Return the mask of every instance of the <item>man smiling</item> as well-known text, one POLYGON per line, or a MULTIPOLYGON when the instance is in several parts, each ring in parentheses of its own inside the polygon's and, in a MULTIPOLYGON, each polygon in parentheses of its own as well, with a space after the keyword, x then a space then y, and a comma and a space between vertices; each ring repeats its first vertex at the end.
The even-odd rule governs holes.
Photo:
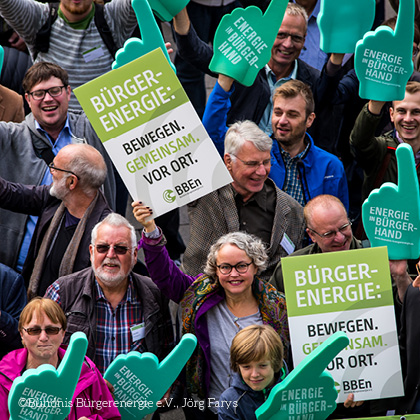
POLYGON ((391 120, 394 124, 395 129, 379 137, 375 137, 375 131, 382 117, 384 102, 370 100, 361 111, 355 123, 350 139, 350 143, 354 147, 357 159, 364 171, 365 175, 362 194, 364 200, 374 188, 378 188, 385 182, 397 183, 397 163, 395 155, 395 151, 399 144, 406 143, 412 147, 416 162, 418 177, 420 174, 420 82, 407 82, 405 96, 402 101, 393 101, 390 111, 391 120))

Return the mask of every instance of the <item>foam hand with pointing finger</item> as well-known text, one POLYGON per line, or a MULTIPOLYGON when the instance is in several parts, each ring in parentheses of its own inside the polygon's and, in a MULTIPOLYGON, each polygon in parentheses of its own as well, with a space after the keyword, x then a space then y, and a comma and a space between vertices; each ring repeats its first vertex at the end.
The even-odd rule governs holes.
POLYGON ((324 420, 333 412, 336 407, 337 392, 334 385, 334 381, 330 373, 326 372, 325 369, 335 356, 349 344, 349 340, 344 332, 337 332, 326 340, 323 344, 310 353, 284 380, 273 388, 267 400, 255 412, 257 420, 288 420, 295 417, 298 412, 307 414, 311 420, 324 420), (296 404, 300 404, 300 409, 296 409, 296 404), (302 411, 304 403, 307 411, 302 411))
POLYGON ((419 186, 413 152, 410 145, 404 143, 399 145, 396 151, 398 170, 398 185, 391 183, 385 183, 378 189, 373 190, 363 204, 362 209, 362 218, 365 231, 373 247, 382 246, 387 246, 389 259, 393 260, 414 259, 419 258, 420 252, 420 207, 419 186))
POLYGON ((211 71, 229 76, 246 86, 252 85, 259 70, 265 66, 270 59, 272 46, 282 22, 288 0, 272 0, 263 16, 261 9, 255 6, 251 6, 245 9, 238 8, 223 17, 217 29, 214 40, 214 54, 209 66, 211 71))
POLYGON ((122 420, 131 420, 134 418, 141 418, 146 415, 154 412, 158 407, 157 403, 173 383, 181 371, 195 349, 197 342, 196 337, 192 334, 184 334, 179 343, 165 359, 159 364, 158 358, 153 353, 145 353, 131 352, 126 355, 119 355, 111 364, 106 371, 104 377, 107 380, 114 386, 114 396, 116 401, 122 401, 133 400, 133 405, 121 404, 119 408, 122 420))
POLYGON ((403 100, 405 93, 405 87, 409 78, 412 74, 413 70, 412 56, 414 31, 414 0, 400 0, 398 15, 395 31, 386 26, 381 26, 376 29, 365 34, 364 38, 357 43, 355 53, 355 71, 360 82, 359 93, 360 98, 382 101, 403 100))
POLYGON ((179 13, 183 9, 184 9, 189 2, 189 0, 148 0, 149 4, 156 16, 163 21, 171 21, 173 17, 179 13))
POLYGON ((116 69, 158 48, 161 48, 172 68, 175 72, 175 68, 170 59, 163 38, 149 5, 147 0, 132 0, 132 6, 136 15, 142 39, 136 38, 131 38, 126 41, 121 49, 117 51, 112 69, 116 69))
POLYGON ((48 364, 41 365, 36 369, 29 369, 25 371, 23 375, 15 379, 11 388, 8 399, 8 403, 11 420, 32 419, 39 418, 43 420, 61 420, 69 415, 71 408, 71 403, 80 374, 88 343, 85 334, 81 332, 76 332, 71 336, 70 343, 63 359, 57 369, 48 364))
POLYGON ((321 0, 320 11, 317 18, 320 34, 320 48, 327 53, 353 53, 357 42, 362 38, 365 33, 371 29, 374 20, 375 12, 376 0, 321 0))
POLYGON ((0 46, 0 75, 2 70, 4 59, 4 50, 2 46, 0 46))

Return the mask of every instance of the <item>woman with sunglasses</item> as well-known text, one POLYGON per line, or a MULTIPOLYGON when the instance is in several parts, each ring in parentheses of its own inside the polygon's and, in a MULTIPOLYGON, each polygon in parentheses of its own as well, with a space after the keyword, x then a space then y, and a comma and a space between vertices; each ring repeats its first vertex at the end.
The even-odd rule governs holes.
MULTIPOLYGON (((64 356, 65 351, 61 346, 67 324, 66 316, 60 306, 55 302, 49 299, 37 297, 30 301, 22 311, 18 327, 24 348, 13 351, 6 355, 0 362, 0 420, 9 420, 8 401, 8 396, 14 379, 20 376, 28 369, 36 368, 44 364, 49 364, 57 368, 64 356)), ((121 418, 118 409, 112 404, 113 398, 103 378, 91 360, 85 357, 78 383, 72 399, 73 404, 67 420, 104 419, 113 419, 117 420, 121 418), (104 402, 112 402, 105 405, 104 402)))
POLYGON ((153 211, 140 203, 133 203, 133 215, 144 227, 140 245, 144 251, 146 264, 151 278, 167 297, 180 304, 182 320, 182 332, 196 334, 199 344, 195 352, 186 365, 186 382, 188 395, 191 399, 184 409, 187 419, 216 419, 219 399, 222 392, 231 386, 233 374, 229 364, 230 346, 236 333, 248 325, 261 324, 271 325, 280 337, 286 350, 289 344, 289 335, 285 299, 275 288, 259 279, 257 274, 265 269, 268 258, 261 240, 244 232, 234 232, 224 235, 212 246, 208 255, 204 275, 190 276, 183 273, 169 257, 164 245, 165 241, 160 230, 150 218, 153 211))

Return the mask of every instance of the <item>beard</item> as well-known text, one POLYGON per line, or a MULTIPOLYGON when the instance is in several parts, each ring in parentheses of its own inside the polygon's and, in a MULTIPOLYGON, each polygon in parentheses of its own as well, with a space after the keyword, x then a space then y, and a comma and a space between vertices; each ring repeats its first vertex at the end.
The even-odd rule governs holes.
POLYGON ((62 4, 60 5, 69 12, 75 15, 82 15, 89 11, 90 11, 91 7, 92 7, 92 3, 88 4, 83 3, 81 4, 74 4, 69 1, 68 1, 60 3, 62 4))
POLYGON ((57 199, 62 200, 66 197, 69 192, 69 190, 66 185, 66 177, 63 177, 61 180, 57 181, 53 181, 53 183, 50 189, 50 195, 57 198, 57 199))
POLYGON ((127 271, 122 270, 121 265, 118 259, 114 258, 105 258, 102 263, 99 267, 95 267, 94 261, 93 260, 92 268, 96 277, 107 287, 116 287, 123 283, 128 276, 131 269, 127 271), (111 273, 107 272, 105 266, 107 264, 111 264, 115 265, 119 267, 119 271, 116 273, 111 273))

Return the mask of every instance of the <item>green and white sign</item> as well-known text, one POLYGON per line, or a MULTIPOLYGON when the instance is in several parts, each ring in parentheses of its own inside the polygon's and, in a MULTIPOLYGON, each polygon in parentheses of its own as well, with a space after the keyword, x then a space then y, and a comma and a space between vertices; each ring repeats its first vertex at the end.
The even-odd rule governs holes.
POLYGON ((161 50, 157 49, 130 63, 106 74, 76 89, 75 93, 94 128, 109 154, 134 200, 139 200, 154 209, 154 218, 207 194, 231 182, 231 178, 213 143, 206 132, 198 116, 161 50))
POLYGON ((333 377, 338 389, 338 402, 344 402, 349 393, 355 393, 355 400, 370 400, 404 395, 394 311, 390 272, 386 247, 373 248, 284 258, 282 264, 288 312, 292 351, 295 364, 299 363, 330 336, 338 330, 346 333, 350 341, 349 345, 326 367, 333 377))
POLYGON ((68 348, 57 370, 51 364, 44 364, 35 369, 28 369, 19 377, 14 380, 8 397, 8 405, 11 420, 27 420, 31 419, 50 420, 61 420, 66 418, 69 414, 74 403, 73 398, 80 374, 88 343, 85 333, 80 332, 75 332, 71 337, 68 348))
POLYGON ((163 361, 159 365, 159 361, 155 354, 149 352, 141 353, 133 351, 125 355, 121 354, 115 358, 106 371, 104 377, 114 386, 114 397, 120 412, 122 420, 142 419, 145 415, 152 413, 161 406, 160 401, 180 373, 193 352, 197 344, 197 339, 195 335, 191 334, 184 334, 179 343, 163 361))
POLYGON ((398 171, 398 185, 389 182, 385 183, 378 189, 373 190, 363 204, 362 209, 362 218, 365 231, 373 247, 387 245, 389 258, 393 260, 412 259, 418 259, 420 254, 420 236, 418 230, 420 226, 420 199, 418 177, 412 147, 406 143, 398 145, 396 152, 398 171))
POLYGON ((414 18, 414 0, 401 0, 396 24, 395 33, 389 26, 380 26, 374 31, 369 31, 364 35, 363 40, 359 40, 356 45, 354 61, 355 71, 360 82, 359 89, 359 97, 366 99, 384 101, 403 100, 405 93, 405 87, 413 71, 413 64, 412 60, 414 28, 413 22, 414 18))

